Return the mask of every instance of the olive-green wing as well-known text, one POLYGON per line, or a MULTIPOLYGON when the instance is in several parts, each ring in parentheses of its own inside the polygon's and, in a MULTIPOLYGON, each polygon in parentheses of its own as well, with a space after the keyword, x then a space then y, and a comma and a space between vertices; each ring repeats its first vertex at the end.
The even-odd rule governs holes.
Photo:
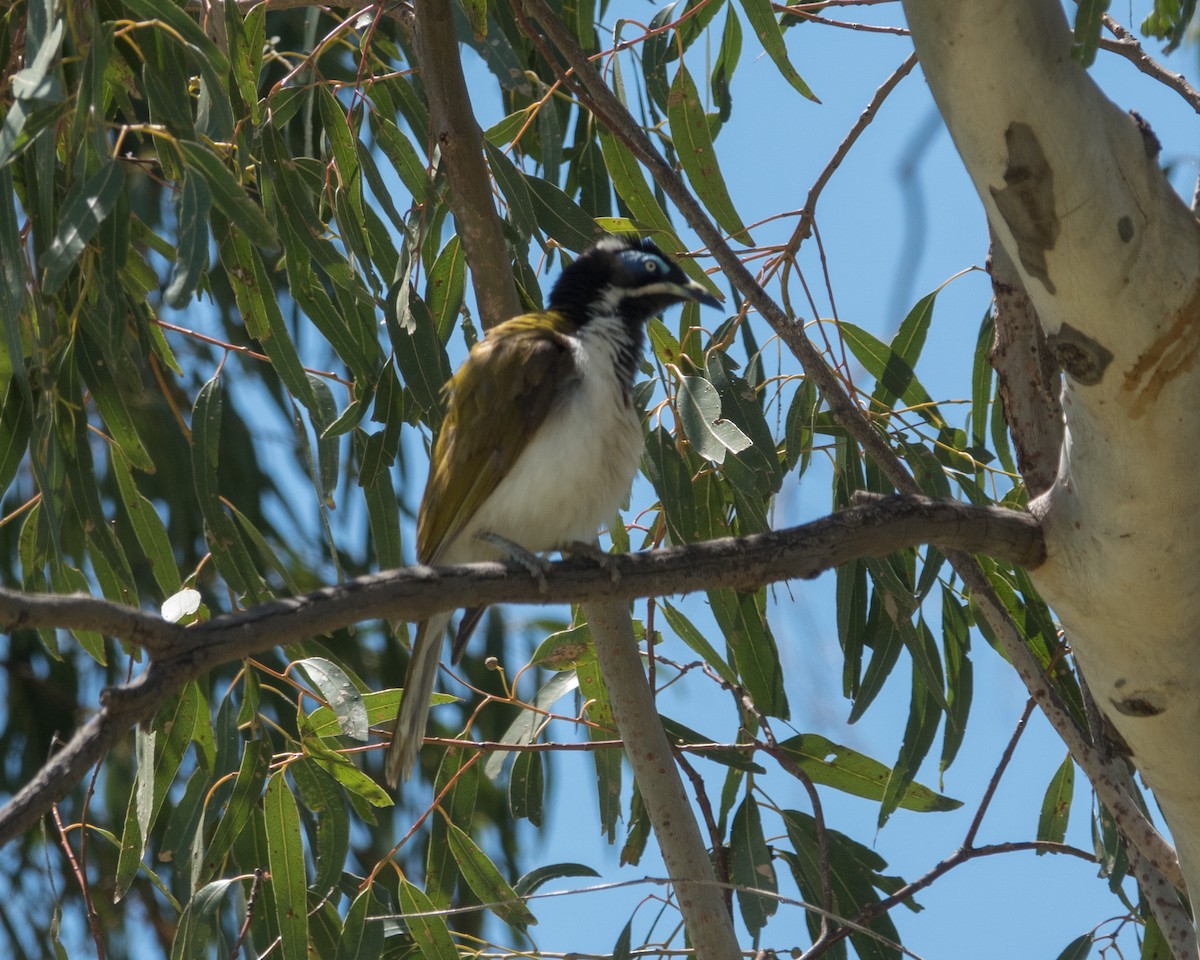
POLYGON ((418 562, 434 564, 508 472, 548 414, 559 388, 577 375, 569 343, 554 323, 555 314, 540 314, 537 319, 523 315, 498 326, 473 348, 466 361, 446 385, 447 413, 434 445, 430 474, 420 507, 417 534, 418 562))

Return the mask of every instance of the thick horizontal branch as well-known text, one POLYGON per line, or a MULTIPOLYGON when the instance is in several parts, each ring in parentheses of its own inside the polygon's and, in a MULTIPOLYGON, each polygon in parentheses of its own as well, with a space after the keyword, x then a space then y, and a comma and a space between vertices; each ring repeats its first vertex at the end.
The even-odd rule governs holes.
POLYGON ((590 558, 575 558, 547 564, 544 584, 513 564, 483 563, 437 568, 415 566, 361 577, 297 597, 273 601, 187 628, 165 622, 156 615, 93 597, 27 594, 0 588, 0 633, 25 627, 93 630, 141 646, 156 660, 195 659, 199 670, 281 645, 375 619, 417 621, 443 610, 503 603, 577 603, 605 599, 632 599, 723 588, 752 589, 782 580, 807 579, 858 557, 883 555, 919 544, 988 555, 1029 568, 1039 566, 1045 555, 1038 523, 1025 512, 908 496, 883 498, 798 527, 749 536, 721 539, 641 553, 608 556, 602 569, 590 558))
POLYGON ((295 598, 275 601, 184 629, 152 614, 91 597, 31 595, 0 588, 0 633, 22 628, 89 629, 141 645, 151 654, 151 669, 128 685, 107 690, 100 710, 0 812, 0 847, 26 831, 77 783, 123 733, 150 716, 184 684, 227 662, 367 620, 420 620, 440 610, 503 603, 576 603, 606 599, 621 600, 722 588, 751 589, 782 580, 810 578, 855 558, 883 555, 920 544, 987 555, 1032 568, 1045 558, 1038 522, 1023 512, 917 497, 887 497, 791 529, 608 558, 603 568, 589 558, 575 558, 547 565, 544 585, 509 565, 490 563, 438 568, 416 566, 359 578, 295 598))

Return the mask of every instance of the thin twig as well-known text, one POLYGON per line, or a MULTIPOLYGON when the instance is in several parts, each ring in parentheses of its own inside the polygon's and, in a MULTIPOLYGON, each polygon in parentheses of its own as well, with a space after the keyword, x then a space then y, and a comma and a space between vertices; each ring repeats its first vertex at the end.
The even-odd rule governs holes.
MULTIPOLYGON (((57 803, 52 806, 52 816, 64 851, 80 889, 87 915, 89 928, 96 948, 98 960, 105 960, 104 942, 99 920, 92 899, 88 882, 69 842, 57 803)), ((85 836, 87 831, 81 831, 85 836)))
POLYGON ((1029 698, 1013 733, 985 790, 983 797, 968 829, 962 845, 971 849, 1001 779, 1011 759, 1036 704, 1035 699, 1029 698))
POLYGON ((1178 93, 1183 100, 1200 114, 1200 92, 1193 87, 1181 73, 1170 71, 1146 52, 1137 37, 1109 14, 1103 14, 1103 24, 1114 36, 1117 40, 1100 39, 1099 46, 1105 51, 1114 53, 1128 60, 1141 72, 1153 78, 1178 93))

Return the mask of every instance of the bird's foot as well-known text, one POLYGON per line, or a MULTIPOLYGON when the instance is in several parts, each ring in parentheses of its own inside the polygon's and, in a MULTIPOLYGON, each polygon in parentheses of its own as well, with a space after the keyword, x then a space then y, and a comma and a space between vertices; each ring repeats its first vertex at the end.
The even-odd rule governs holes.
POLYGON ((549 586, 545 575, 549 568, 549 562, 544 558, 530 551, 514 541, 495 533, 486 530, 478 533, 477 538, 495 546, 505 553, 507 557, 524 567, 539 584, 539 591, 544 594, 548 592, 549 586))
POLYGON ((615 584, 619 582, 621 578, 619 570, 612 555, 605 551, 594 541, 575 540, 563 550, 572 557, 585 557, 591 560, 598 566, 609 574, 610 581, 615 584))

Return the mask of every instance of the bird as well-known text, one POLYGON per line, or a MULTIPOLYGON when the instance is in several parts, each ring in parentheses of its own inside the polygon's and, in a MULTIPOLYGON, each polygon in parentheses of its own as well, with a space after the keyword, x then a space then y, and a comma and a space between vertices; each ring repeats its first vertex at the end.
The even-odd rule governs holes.
MULTIPOLYGON (((527 556, 594 542, 599 527, 614 517, 627 495, 643 454, 643 431, 631 390, 643 349, 647 321, 670 306, 688 301, 719 307, 722 302, 683 270, 648 237, 610 234, 594 243, 563 269, 544 310, 523 314, 491 328, 443 388, 445 415, 432 447, 429 475, 418 513, 416 554, 420 565, 446 565, 504 559, 519 551, 527 556)), ((384 771, 393 790, 410 776, 422 744, 445 633, 453 614, 447 611, 418 624, 384 771)), ((465 614, 451 653, 456 664, 481 609, 465 614)))

